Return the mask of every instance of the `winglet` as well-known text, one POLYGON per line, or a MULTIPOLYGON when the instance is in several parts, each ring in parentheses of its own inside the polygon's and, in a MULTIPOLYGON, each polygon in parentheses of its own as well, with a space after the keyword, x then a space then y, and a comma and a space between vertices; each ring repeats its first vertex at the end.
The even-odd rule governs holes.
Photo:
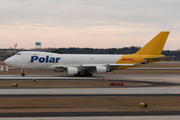
POLYGON ((168 31, 163 31, 161 32, 156 36, 142 48, 137 52, 134 54, 139 55, 159 55, 161 54, 166 41, 170 32, 168 31))

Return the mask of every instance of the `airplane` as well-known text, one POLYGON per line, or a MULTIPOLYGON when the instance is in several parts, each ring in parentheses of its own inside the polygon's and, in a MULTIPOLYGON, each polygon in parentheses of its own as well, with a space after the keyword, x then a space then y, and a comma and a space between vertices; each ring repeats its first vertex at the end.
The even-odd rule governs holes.
POLYGON ((140 50, 133 54, 60 54, 47 52, 33 51, 24 51, 18 52, 14 55, 4 61, 7 65, 22 69, 22 71, 21 75, 25 77, 24 69, 35 70, 51 70, 55 72, 62 72, 66 71, 68 75, 81 76, 93 76, 92 72, 93 73, 101 73, 112 72, 113 70, 117 70, 138 66, 143 64, 147 64, 164 60, 166 58, 165 55, 161 54, 166 41, 170 32, 168 31, 162 31, 143 47, 140 50))

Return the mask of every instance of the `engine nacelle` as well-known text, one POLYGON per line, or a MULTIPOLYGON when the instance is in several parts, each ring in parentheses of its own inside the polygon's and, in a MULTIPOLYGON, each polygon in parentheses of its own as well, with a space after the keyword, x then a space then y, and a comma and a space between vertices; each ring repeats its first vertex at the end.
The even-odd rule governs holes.
POLYGON ((96 66, 96 73, 103 73, 107 72, 107 68, 103 66, 96 66))
POLYGON ((72 75, 73 75, 78 73, 78 69, 73 67, 68 67, 67 70, 67 74, 72 75))

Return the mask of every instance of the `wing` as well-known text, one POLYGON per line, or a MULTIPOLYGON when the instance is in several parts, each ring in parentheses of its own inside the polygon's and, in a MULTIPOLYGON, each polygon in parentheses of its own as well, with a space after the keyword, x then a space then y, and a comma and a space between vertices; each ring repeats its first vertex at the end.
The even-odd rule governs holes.
POLYGON ((137 64, 88 64, 86 65, 80 65, 83 67, 93 67, 100 66, 111 67, 115 67, 128 66, 133 66, 137 64))
POLYGON ((128 66, 126 67, 131 67, 136 65, 140 65, 136 63, 132 64, 90 64, 74 65, 54 65, 47 67, 52 70, 56 69, 54 70, 57 71, 67 71, 67 74, 72 74, 70 75, 78 74, 79 71, 80 73, 86 71, 97 73, 101 73, 110 72, 114 70, 115 69, 120 69, 117 67, 128 66))
POLYGON ((75 67, 78 68, 94 68, 98 66, 108 67, 117 68, 115 67, 129 66, 134 66, 139 64, 136 63, 132 64, 89 64, 75 65, 55 65, 50 67, 61 68, 75 67))

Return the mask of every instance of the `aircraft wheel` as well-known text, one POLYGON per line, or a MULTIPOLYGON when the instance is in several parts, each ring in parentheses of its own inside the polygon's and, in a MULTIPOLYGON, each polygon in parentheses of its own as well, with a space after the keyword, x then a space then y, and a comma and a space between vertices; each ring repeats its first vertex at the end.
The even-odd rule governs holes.
POLYGON ((22 73, 21 76, 25 76, 25 73, 22 73))
POLYGON ((79 73, 78 74, 74 74, 74 76, 81 77, 83 75, 79 73))
POLYGON ((75 77, 79 76, 77 75, 79 74, 74 74, 75 77))
POLYGON ((84 77, 92 77, 94 75, 91 73, 88 73, 84 74, 84 77))
POLYGON ((91 77, 94 75, 91 73, 88 75, 91 77))
POLYGON ((78 75, 77 73, 78 77, 83 77, 84 74, 78 73, 78 75))

